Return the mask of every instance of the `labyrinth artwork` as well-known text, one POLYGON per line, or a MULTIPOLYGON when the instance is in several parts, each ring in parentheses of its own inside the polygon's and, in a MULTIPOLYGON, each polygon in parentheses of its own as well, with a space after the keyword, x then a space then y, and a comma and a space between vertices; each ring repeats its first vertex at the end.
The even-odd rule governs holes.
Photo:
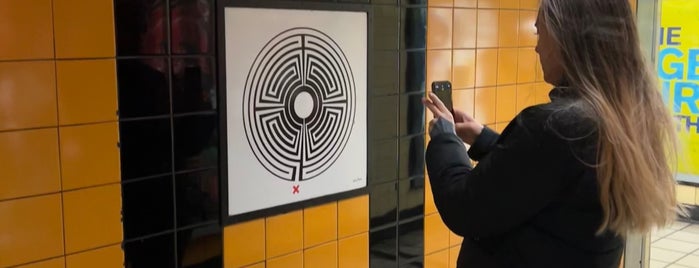
POLYGON ((367 158, 366 99, 367 21, 365 12, 291 10, 246 8, 225 8, 226 97, 228 176, 228 213, 232 216, 366 187, 367 158), (255 27, 249 27, 254 20, 255 27))

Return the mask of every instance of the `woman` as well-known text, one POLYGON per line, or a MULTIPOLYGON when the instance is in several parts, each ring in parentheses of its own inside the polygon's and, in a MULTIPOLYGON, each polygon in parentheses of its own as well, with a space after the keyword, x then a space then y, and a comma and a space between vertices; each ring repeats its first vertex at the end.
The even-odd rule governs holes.
POLYGON ((619 267, 626 234, 632 232, 647 232, 653 228, 671 223, 676 215, 675 185, 670 163, 675 139, 673 123, 642 57, 633 16, 628 0, 542 0, 536 26, 540 37, 536 49, 540 57, 545 81, 556 86, 550 93, 551 103, 525 108, 500 135, 483 126, 461 111, 450 112, 434 94, 423 101, 436 117, 430 123, 431 141, 425 154, 435 203, 444 222, 455 233, 464 237, 457 267, 619 267), (474 168, 470 165, 469 157, 480 163, 474 168), (467 153, 463 142, 472 145, 467 153))

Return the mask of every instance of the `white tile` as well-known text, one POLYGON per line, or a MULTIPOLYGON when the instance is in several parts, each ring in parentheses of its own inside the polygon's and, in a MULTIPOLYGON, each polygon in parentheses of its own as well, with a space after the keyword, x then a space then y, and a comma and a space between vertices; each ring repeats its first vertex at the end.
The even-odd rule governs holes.
POLYGON ((677 264, 673 264, 665 267, 668 268, 692 268, 694 267, 690 267, 682 265, 677 264))
POLYGON ((650 268, 662 268, 666 267, 669 263, 653 260, 651 260, 650 263, 650 268))
POLYGON ((694 233, 699 234, 699 224, 693 224, 690 226, 688 226, 681 231, 684 231, 690 232, 694 233))
POLYGON ((677 230, 669 229, 663 229, 653 232, 651 235, 651 241, 655 242, 656 241, 661 239, 675 232, 677 230))
POLYGON ((676 262, 676 264, 684 265, 690 267, 695 268, 699 268, 699 256, 693 255, 689 255, 685 257, 676 262))
POLYGON ((690 224, 688 223, 679 221, 675 221, 672 225, 668 227, 669 229, 678 230, 682 229, 688 226, 690 224))
POLYGON ((651 259, 654 260, 666 262, 671 263, 676 261, 686 255, 685 253, 673 251, 657 248, 652 248, 651 251, 651 259))
POLYGON ((695 251, 699 248, 699 244, 695 243, 691 243, 683 241, 666 238, 665 238, 653 243, 652 246, 655 247, 675 251, 686 253, 690 253, 695 251))
POLYGON ((699 234, 685 231, 678 231, 666 237, 668 238, 675 239, 675 240, 679 240, 691 243, 699 244, 699 234))

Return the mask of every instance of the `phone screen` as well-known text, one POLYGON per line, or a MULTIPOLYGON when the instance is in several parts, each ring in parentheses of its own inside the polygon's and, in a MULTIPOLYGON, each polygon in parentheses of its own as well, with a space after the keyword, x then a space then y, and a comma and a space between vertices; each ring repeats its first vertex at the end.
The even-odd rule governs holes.
POLYGON ((436 81, 432 83, 432 91, 445 105, 453 114, 452 90, 452 87, 450 82, 448 81, 436 81))

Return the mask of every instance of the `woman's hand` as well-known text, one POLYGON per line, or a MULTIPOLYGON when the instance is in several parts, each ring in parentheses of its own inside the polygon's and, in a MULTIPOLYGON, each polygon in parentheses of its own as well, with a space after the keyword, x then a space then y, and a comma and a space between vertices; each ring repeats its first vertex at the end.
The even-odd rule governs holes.
POLYGON ((422 99, 423 104, 432 112, 434 118, 430 122, 428 131, 432 132, 434 125, 440 117, 447 121, 452 125, 454 125, 454 118, 451 112, 437 96, 433 93, 429 93, 429 99, 425 98, 422 99))
POLYGON ((431 131, 438 118, 442 118, 455 126, 456 134, 467 144, 472 144, 482 131, 483 125, 474 120, 471 116, 462 111, 455 109, 453 114, 433 92, 429 94, 429 99, 423 98, 423 102, 428 109, 433 113, 434 119, 431 120, 429 124, 429 131, 431 131))

